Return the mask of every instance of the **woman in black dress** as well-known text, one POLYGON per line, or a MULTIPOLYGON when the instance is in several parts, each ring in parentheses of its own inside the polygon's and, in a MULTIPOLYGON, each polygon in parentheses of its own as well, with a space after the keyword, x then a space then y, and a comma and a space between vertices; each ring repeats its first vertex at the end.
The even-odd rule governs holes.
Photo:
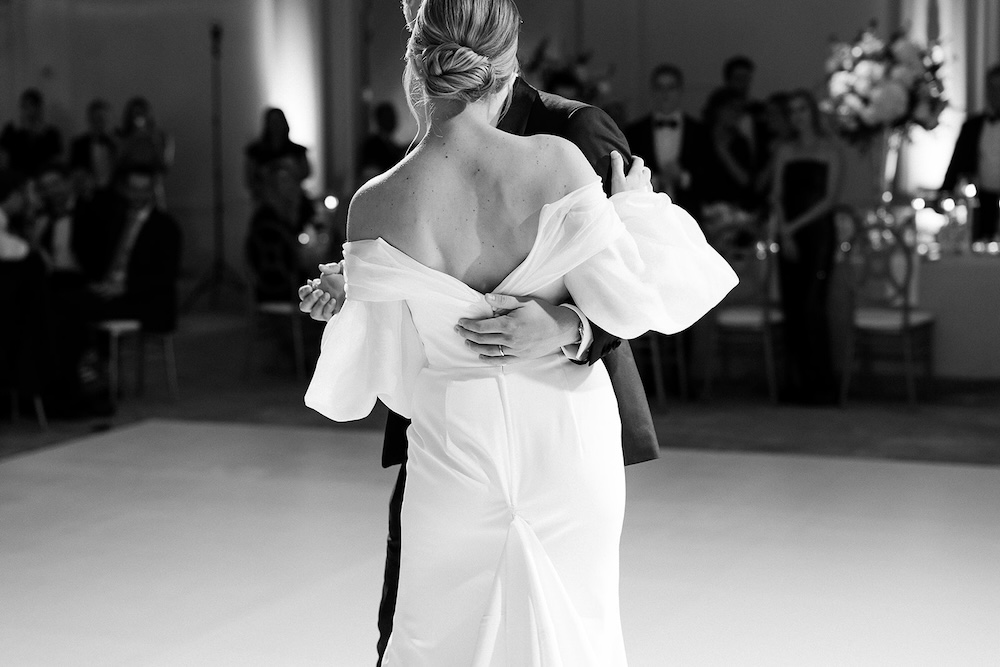
POLYGON ((835 398, 827 307, 830 274, 832 269, 836 242, 833 208, 837 201, 842 161, 837 145, 825 134, 815 98, 808 91, 801 90, 790 93, 787 103, 789 121, 795 136, 779 148, 776 156, 772 198, 774 232, 779 243, 779 275, 784 315, 787 356, 787 389, 789 401, 814 404, 833 402, 835 398))

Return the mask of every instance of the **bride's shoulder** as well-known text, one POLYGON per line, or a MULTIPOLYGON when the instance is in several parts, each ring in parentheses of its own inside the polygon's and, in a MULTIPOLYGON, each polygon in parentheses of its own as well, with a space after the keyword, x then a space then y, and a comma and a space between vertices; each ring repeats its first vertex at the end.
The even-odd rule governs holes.
POLYGON ((546 182, 551 186, 553 195, 560 197, 593 182, 597 178, 593 168, 578 146, 567 139, 553 135, 540 134, 524 138, 531 142, 532 153, 535 157, 534 163, 546 182))
POLYGON ((397 216, 386 214, 397 207, 401 197, 398 176, 392 170, 374 177, 361 186, 352 197, 348 211, 347 234, 350 241, 379 238, 392 230, 388 228, 392 225, 397 216))

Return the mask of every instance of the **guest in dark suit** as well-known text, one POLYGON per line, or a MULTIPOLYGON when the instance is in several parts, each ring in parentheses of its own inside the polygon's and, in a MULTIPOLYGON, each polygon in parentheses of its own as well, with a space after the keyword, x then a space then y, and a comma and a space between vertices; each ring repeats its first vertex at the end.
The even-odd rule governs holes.
POLYGON ((706 147, 704 130, 700 122, 681 110, 685 77, 677 66, 663 63, 653 70, 650 79, 653 112, 625 128, 625 135, 632 151, 644 158, 653 175, 654 188, 667 193, 676 203, 696 216, 700 213, 701 202, 700 189, 704 175, 703 164, 706 147))
POLYGON ((136 165, 123 165, 118 178, 119 196, 107 201, 107 210, 99 214, 105 216, 104 238, 110 251, 102 279, 90 287, 97 301, 95 315, 98 319, 117 318, 132 318, 140 320, 145 331, 166 332, 175 329, 177 314, 177 286, 181 248, 181 230, 176 221, 156 205, 156 173, 147 167, 136 165))
POLYGON ((744 116, 744 100, 738 92, 729 88, 720 88, 710 95, 704 111, 704 120, 708 137, 708 149, 706 153, 704 198, 705 204, 723 202, 745 210, 753 210, 756 201, 755 184, 757 171, 752 145, 740 128, 740 121, 744 116))
POLYGON ((988 70, 986 78, 986 96, 989 109, 985 112, 970 116, 962 126, 941 189, 948 192, 954 191, 960 180, 965 180, 976 185, 979 205, 972 217, 971 237, 973 241, 992 240, 998 235, 1000 218, 1000 64, 995 64, 988 70))
POLYGON ((103 100, 95 99, 87 107, 87 120, 88 130, 74 139, 71 144, 69 165, 72 171, 80 194, 89 195, 95 190, 108 188, 112 182, 115 169, 117 149, 116 144, 109 131, 109 104, 103 100))
POLYGON ((11 168, 27 179, 34 178, 42 166, 51 161, 58 159, 63 150, 62 136, 54 126, 45 123, 44 114, 44 99, 40 91, 32 88, 24 91, 20 99, 20 124, 8 123, 0 133, 0 145, 8 154, 11 168))

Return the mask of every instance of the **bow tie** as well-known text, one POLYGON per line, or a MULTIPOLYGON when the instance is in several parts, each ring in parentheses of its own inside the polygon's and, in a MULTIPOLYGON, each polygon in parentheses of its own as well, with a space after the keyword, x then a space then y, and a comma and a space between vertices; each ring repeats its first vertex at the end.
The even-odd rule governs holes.
POLYGON ((677 129, 680 123, 676 118, 672 117, 666 118, 654 118, 654 128, 664 128, 677 129))

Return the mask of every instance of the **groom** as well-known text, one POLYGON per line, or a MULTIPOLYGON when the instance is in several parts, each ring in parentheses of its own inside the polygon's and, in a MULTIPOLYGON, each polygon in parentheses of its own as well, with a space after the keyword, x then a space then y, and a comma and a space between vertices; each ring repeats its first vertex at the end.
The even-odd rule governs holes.
MULTIPOLYGON (((658 458, 658 445, 647 400, 629 345, 589 323, 577 309, 548 303, 540 299, 496 295, 492 304, 497 316, 479 321, 461 320, 459 327, 469 346, 479 351, 491 363, 503 363, 507 357, 536 358, 561 349, 575 362, 592 364, 603 358, 616 395, 621 418, 623 455, 626 465, 658 458), (501 357, 498 351, 499 344, 506 350, 501 357)), ((612 119, 601 109, 536 90, 520 78, 515 81, 508 110, 499 123, 498 128, 517 135, 551 134, 566 138, 578 146, 604 181, 605 188, 610 194, 612 169, 611 151, 617 151, 627 159, 630 154, 626 140, 612 119)), ((409 421, 390 411, 384 438, 382 461, 384 467, 400 464, 400 472, 390 501, 387 552, 383 592, 379 614, 379 665, 391 632, 398 585, 401 534, 400 517, 405 483, 406 431, 409 421)), ((344 302, 342 276, 325 274, 322 281, 323 296, 309 284, 299 288, 300 309, 318 320, 329 320, 344 302)), ((403 13, 409 26, 421 0, 403 0, 403 13)))

